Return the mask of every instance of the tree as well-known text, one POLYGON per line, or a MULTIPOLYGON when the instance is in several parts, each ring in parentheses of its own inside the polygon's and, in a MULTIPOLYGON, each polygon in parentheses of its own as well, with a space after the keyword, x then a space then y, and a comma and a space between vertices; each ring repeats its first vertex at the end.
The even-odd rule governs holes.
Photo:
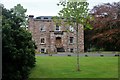
POLYGON ((28 26, 27 25, 27 18, 26 20, 27 16, 26 17, 25 13, 27 10, 26 8, 25 10, 21 4, 16 4, 18 5, 14 6, 14 8, 11 8, 11 9, 15 15, 23 20, 23 22, 21 22, 21 26, 24 27, 28 26))
MULTIPOLYGON (((113 4, 107 3, 100 5, 95 6, 91 11, 91 13, 94 17, 94 19, 91 23, 91 26, 92 24, 94 28, 92 29, 94 30, 90 30, 86 31, 86 39, 85 39, 88 44, 85 45, 89 45, 90 44, 89 48, 90 47, 96 47, 98 51, 99 50, 101 49, 101 48, 107 51, 116 51, 114 50, 120 51, 120 35, 119 37, 120 33, 120 16, 119 18, 120 12, 120 2, 116 3, 111 3, 113 4)), ((87 49, 87 46, 86 47, 87 49)))
POLYGON ((91 28, 90 24, 89 23, 89 19, 93 18, 90 16, 89 17, 88 10, 88 3, 87 2, 83 2, 71 1, 67 2, 63 1, 61 1, 57 4, 58 6, 61 5, 63 6, 63 9, 58 12, 60 13, 58 13, 60 18, 59 19, 59 23, 61 18, 62 19, 63 17, 65 21, 64 23, 67 24, 76 26, 76 30, 75 28, 76 32, 77 40, 76 38, 77 50, 77 71, 80 71, 80 67, 79 64, 80 66, 79 61, 79 52, 78 45, 79 47, 78 42, 78 28, 80 24, 85 25, 85 28, 91 28))
POLYGON ((35 50, 34 41, 33 43, 32 38, 31 33, 30 33, 22 27, 19 27, 23 24, 21 24, 24 20, 18 16, 16 16, 12 10, 8 10, 3 7, 2 10, 2 80, 26 80, 28 77, 29 72, 31 68, 35 66, 35 50))
MULTIPOLYGON (((0 45, 1 43, 0 48, 0 53, 3 53, 2 52, 2 6, 3 6, 0 2, 0 45)), ((2 65, 0 68, 0 74, 2 74, 2 65)), ((0 59, 2 59, 2 54, 1 54, 0 59)), ((1 66, 2 64, 2 60, 0 62, 1 66)), ((2 77, 2 75, 0 75, 0 80, 2 77)))

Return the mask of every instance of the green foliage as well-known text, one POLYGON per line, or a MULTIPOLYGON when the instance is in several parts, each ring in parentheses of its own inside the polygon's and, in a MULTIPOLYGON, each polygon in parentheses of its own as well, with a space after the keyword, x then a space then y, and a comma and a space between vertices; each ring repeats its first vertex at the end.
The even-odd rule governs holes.
POLYGON ((86 52, 88 48, 89 49, 93 47, 97 48, 98 50, 102 49, 106 51, 120 51, 120 15, 119 17, 120 11, 120 2, 116 2, 112 3, 107 3, 95 6, 91 11, 90 11, 93 16, 94 16, 94 20, 91 22, 91 26, 92 24, 94 28, 91 30, 87 30, 83 31, 85 32, 85 48, 86 52))
POLYGON ((87 0, 67 0, 70 2, 85 2, 87 0))
POLYGON ((22 19, 23 21, 22 23, 21 21, 21 26, 26 27, 27 23, 27 19, 26 21, 27 15, 26 17, 25 13, 27 10, 28 9, 24 9, 22 5, 21 7, 21 4, 17 4, 17 6, 13 6, 15 7, 10 9, 13 11, 13 14, 16 14, 14 15, 22 19))
POLYGON ((88 10, 89 10, 88 7, 89 4, 86 2, 77 2, 73 1, 72 3, 72 1, 68 2, 61 2, 63 1, 60 2, 56 5, 60 6, 61 4, 63 7, 63 9, 58 12, 60 13, 58 13, 60 18, 64 18, 65 22, 63 23, 66 23, 70 25, 80 24, 85 25, 86 25, 85 28, 87 28, 91 29, 91 25, 89 24, 89 20, 93 19, 91 18, 93 17, 89 15, 88 10))
POLYGON ((30 33, 26 30, 23 28, 19 26, 23 25, 20 23, 24 22, 24 19, 23 19, 16 15, 14 13, 12 10, 8 10, 4 8, 3 7, 2 18, 3 18, 2 21, 2 68, 3 66, 2 71, 3 71, 2 74, 2 80, 26 80, 28 76, 30 69, 35 66, 35 46, 33 40, 32 42, 32 37, 30 33))

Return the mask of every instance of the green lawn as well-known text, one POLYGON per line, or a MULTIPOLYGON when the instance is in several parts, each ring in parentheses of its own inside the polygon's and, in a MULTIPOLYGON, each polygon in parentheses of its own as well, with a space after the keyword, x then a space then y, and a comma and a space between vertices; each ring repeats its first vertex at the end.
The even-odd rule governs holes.
POLYGON ((95 53, 107 54, 114 54, 112 53, 116 54, 120 54, 120 52, 116 51, 95 51, 93 52, 86 52, 87 54, 92 53, 97 54, 95 53))
POLYGON ((31 71, 31 75, 30 73, 29 78, 118 78, 118 57, 80 57, 80 66, 81 70, 80 72, 76 71, 76 57, 71 57, 63 56, 65 57, 51 56, 37 56, 36 59, 37 63, 36 61, 36 67, 34 67, 31 71))

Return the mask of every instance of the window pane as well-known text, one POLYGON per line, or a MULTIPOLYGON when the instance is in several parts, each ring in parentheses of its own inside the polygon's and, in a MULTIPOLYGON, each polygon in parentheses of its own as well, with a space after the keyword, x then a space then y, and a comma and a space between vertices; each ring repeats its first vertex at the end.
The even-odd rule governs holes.
POLYGON ((73 48, 72 49, 71 47, 70 52, 73 52, 73 48))
POLYGON ((45 51, 46 50, 42 48, 41 51, 41 53, 44 53, 45 51))
POLYGON ((70 37, 70 43, 73 43, 73 37, 70 37))
POLYGON ((41 43, 45 43, 45 39, 43 38, 41 38, 41 43))
POLYGON ((56 26, 56 29, 58 32, 60 27, 57 25, 56 26))
POLYGON ((43 31, 43 27, 42 26, 41 31, 43 31))

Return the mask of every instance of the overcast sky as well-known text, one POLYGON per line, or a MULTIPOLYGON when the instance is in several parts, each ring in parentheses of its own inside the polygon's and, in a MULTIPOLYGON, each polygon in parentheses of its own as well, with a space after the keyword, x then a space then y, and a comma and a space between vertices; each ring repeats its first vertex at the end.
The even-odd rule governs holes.
MULTIPOLYGON (((35 17, 40 16, 56 16, 59 11, 59 10, 62 8, 56 5, 59 1, 60 0, 0 0, 0 4, 1 2, 3 4, 5 8, 9 9, 14 7, 15 6, 20 3, 26 10, 27 8, 27 13, 25 14, 30 15, 34 15, 35 17)), ((94 6, 102 3, 106 3, 110 2, 108 3, 116 2, 120 1, 120 0, 87 0, 87 1, 89 4, 89 8, 92 9, 93 7, 94 6)))

